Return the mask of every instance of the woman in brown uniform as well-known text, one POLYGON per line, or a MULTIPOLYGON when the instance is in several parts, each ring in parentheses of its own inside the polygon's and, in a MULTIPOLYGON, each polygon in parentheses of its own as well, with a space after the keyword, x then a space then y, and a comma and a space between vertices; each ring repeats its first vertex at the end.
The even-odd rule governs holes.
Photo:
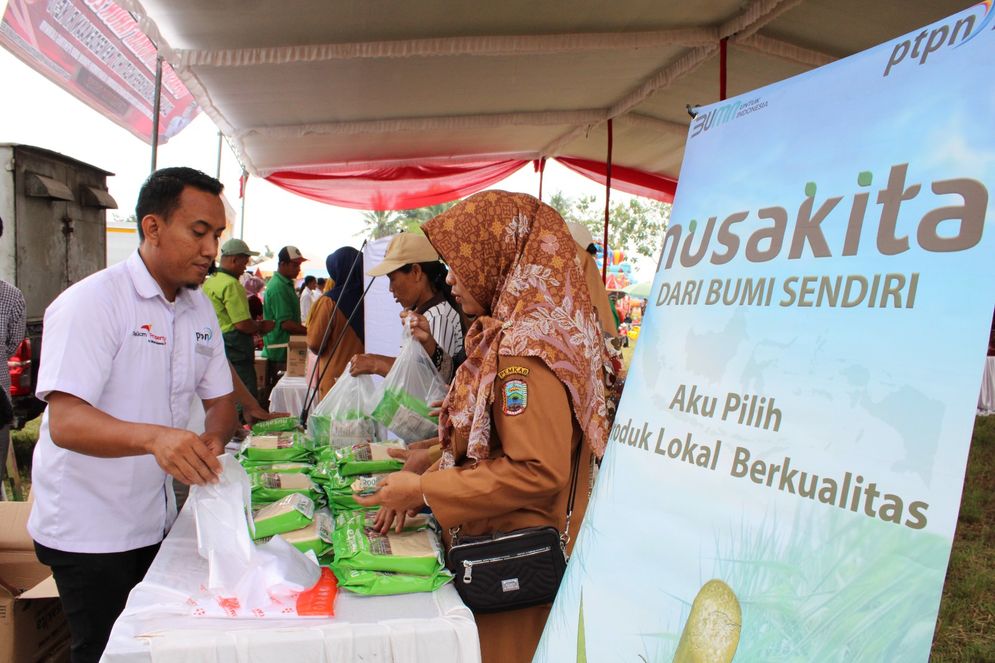
MULTIPOLYGON (((528 195, 493 191, 473 195, 425 224, 422 229, 451 269, 449 279, 465 313, 477 316, 465 339, 467 359, 458 371, 441 410, 440 435, 444 453, 438 467, 421 475, 399 471, 385 480, 379 491, 362 502, 402 513, 429 504, 443 529, 469 536, 548 524, 564 530, 573 454, 580 454, 578 489, 569 534, 576 537, 587 502, 592 452, 602 454, 608 433, 605 411, 606 355, 600 327, 586 289, 573 241, 561 217, 553 209, 528 195)), ((484 663, 511 663, 531 660, 549 612, 549 604, 520 610, 476 616, 484 663)))
POLYGON ((325 395, 345 369, 353 355, 364 353, 364 323, 362 258, 357 249, 350 247, 342 247, 326 257, 326 268, 335 285, 313 304, 309 316, 307 330, 307 342, 309 350, 318 355, 317 370, 321 377, 318 401, 325 395))

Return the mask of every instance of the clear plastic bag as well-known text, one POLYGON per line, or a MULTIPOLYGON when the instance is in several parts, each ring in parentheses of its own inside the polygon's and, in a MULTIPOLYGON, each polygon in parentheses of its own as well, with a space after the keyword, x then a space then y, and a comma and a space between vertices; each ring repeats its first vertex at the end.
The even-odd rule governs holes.
POLYGON ((270 610, 275 599, 285 604, 318 583, 321 571, 315 560, 306 556, 282 539, 275 537, 265 544, 255 545, 251 540, 249 509, 249 477, 231 456, 221 456, 223 471, 217 483, 191 487, 187 508, 192 509, 195 516, 198 553, 208 561, 209 574, 205 584, 207 590, 219 601, 238 606, 240 611, 270 610))
POLYGON ((442 379, 420 342, 411 335, 407 326, 403 332, 403 342, 401 350, 383 384, 383 392, 379 402, 372 414, 373 418, 407 443, 431 438, 437 435, 438 419, 429 415, 429 403, 444 399, 449 387, 442 379))
POLYGON ((328 445, 337 448, 372 442, 377 439, 377 425, 370 417, 371 410, 379 401, 378 389, 371 375, 351 376, 351 363, 308 417, 308 434, 319 447, 328 445))

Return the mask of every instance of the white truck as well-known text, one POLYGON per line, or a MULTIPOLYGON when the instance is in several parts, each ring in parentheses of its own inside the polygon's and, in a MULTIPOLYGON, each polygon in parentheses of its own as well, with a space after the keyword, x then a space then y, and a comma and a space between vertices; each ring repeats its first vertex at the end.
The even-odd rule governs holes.
POLYGON ((19 427, 40 413, 44 405, 33 396, 42 351, 41 336, 44 311, 57 295, 74 283, 103 268, 107 263, 107 245, 106 210, 118 208, 107 189, 107 178, 111 173, 53 151, 28 145, 2 143, 0 147, 0 217, 3 221, 3 235, 0 239, 0 278, 18 287, 25 297, 27 325, 25 342, 8 364, 11 372, 11 397, 15 416, 14 427, 19 427))

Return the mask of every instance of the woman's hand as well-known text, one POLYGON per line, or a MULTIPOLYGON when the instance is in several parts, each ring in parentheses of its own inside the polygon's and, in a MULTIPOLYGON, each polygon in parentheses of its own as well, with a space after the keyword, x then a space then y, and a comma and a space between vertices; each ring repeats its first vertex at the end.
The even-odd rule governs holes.
POLYGON ((386 376, 393 364, 393 358, 374 354, 357 354, 352 357, 350 372, 353 377, 357 376, 370 374, 386 376))
POLYGON ((413 337, 421 343, 426 352, 430 357, 436 352, 437 344, 431 333, 429 325, 427 320, 424 316, 413 311, 405 310, 400 313, 403 324, 409 325, 413 337))
POLYGON ((381 482, 377 491, 371 495, 365 496, 355 495, 354 499, 360 505, 368 508, 377 506, 381 506, 381 512, 378 516, 376 525, 380 532, 385 532, 390 529, 391 521, 396 521, 396 532, 402 531, 405 517, 408 512, 417 513, 424 505, 424 498, 421 490, 420 475, 406 471, 399 471, 388 476, 381 482))
POLYGON ((411 448, 405 449, 391 448, 386 451, 393 458, 404 461, 404 465, 402 469, 419 475, 423 474, 432 464, 433 461, 430 450, 426 448, 411 448))

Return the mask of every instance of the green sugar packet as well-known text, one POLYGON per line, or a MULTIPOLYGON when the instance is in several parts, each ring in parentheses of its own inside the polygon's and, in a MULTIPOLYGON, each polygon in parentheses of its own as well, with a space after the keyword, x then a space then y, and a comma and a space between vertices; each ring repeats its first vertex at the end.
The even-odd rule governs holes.
POLYGON ((339 587, 361 595, 372 596, 394 595, 434 591, 452 580, 452 575, 445 569, 440 570, 437 574, 430 576, 423 576, 384 572, 370 571, 355 569, 339 569, 333 562, 332 569, 339 583, 339 587))
POLYGON ((274 503, 266 506, 258 510, 253 517, 255 532, 253 538, 257 540, 277 534, 298 530, 310 524, 313 519, 315 511, 315 504, 308 496, 295 493, 289 495, 274 503))
POLYGON ((333 545, 336 569, 354 569, 372 571, 381 571, 426 576, 436 575, 443 567, 442 552, 437 533, 433 528, 426 528, 418 530, 381 534, 366 526, 366 515, 363 511, 341 512, 336 515, 333 545))
POLYGON ((254 506, 276 502, 291 494, 297 493, 311 497, 313 501, 320 490, 307 474, 299 472, 259 472, 250 474, 252 503, 254 506))
POLYGON ((257 422, 251 428, 252 435, 262 435, 271 433, 297 431, 301 422, 298 417, 288 416, 257 422))
POLYGON ((370 416, 408 443, 433 437, 438 434, 438 419, 429 416, 430 409, 426 402, 413 396, 401 389, 385 389, 381 400, 370 416))
POLYGON ((271 472, 282 473, 301 473, 310 474, 314 466, 310 463, 297 461, 280 462, 268 461, 250 461, 244 458, 241 464, 248 474, 271 472))
POLYGON ((306 461, 311 457, 311 452, 303 434, 296 432, 281 432, 273 434, 250 435, 243 442, 240 453, 243 458, 250 462, 263 461, 271 462, 306 461))
POLYGON ((348 476, 399 471, 403 468, 404 462, 391 457, 387 450, 393 448, 404 449, 403 445, 392 443, 364 443, 334 450, 339 464, 339 471, 341 475, 348 476))
POLYGON ((279 534, 284 539, 303 553, 312 550, 319 559, 332 551, 332 540, 334 528, 333 515, 325 508, 317 510, 311 523, 300 529, 279 534))

